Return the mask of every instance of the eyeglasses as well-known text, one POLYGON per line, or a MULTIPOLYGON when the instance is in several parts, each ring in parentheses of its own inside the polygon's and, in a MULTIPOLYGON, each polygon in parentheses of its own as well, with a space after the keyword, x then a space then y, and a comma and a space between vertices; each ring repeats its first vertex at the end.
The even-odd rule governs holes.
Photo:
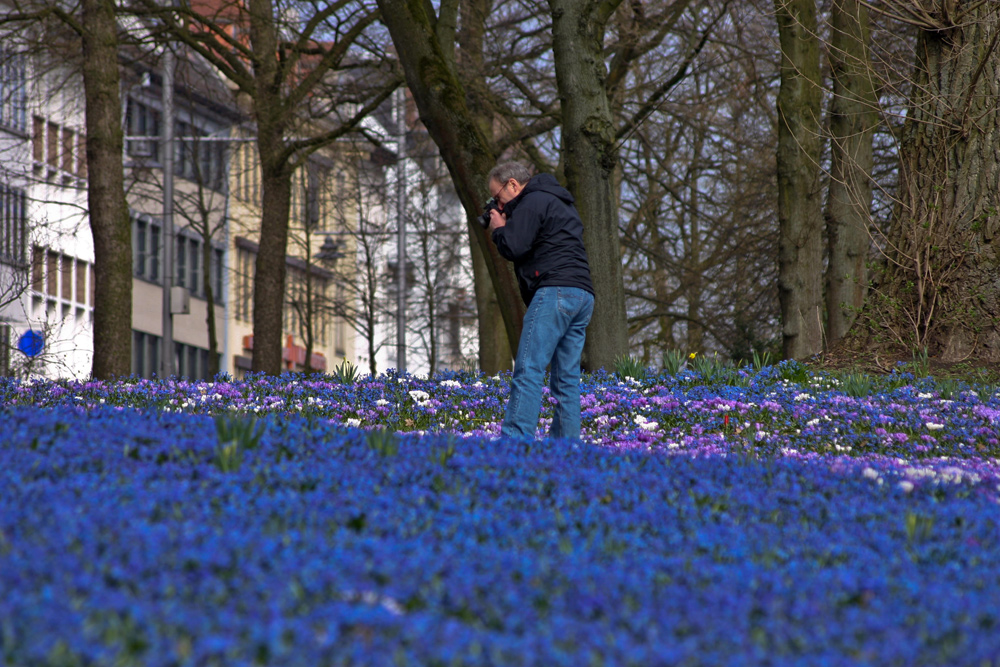
POLYGON ((508 180, 492 197, 491 199, 496 200, 496 199, 502 191, 508 187, 510 183, 510 180, 508 180))

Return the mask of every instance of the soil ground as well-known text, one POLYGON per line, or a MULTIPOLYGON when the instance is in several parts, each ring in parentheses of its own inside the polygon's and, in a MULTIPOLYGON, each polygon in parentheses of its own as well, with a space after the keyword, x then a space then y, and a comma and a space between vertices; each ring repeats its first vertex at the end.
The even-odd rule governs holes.
POLYGON ((940 379, 946 378, 993 383, 1000 383, 1000 364, 984 362, 976 359, 970 359, 957 362, 945 362, 933 357, 908 356, 883 352, 879 353, 860 354, 840 349, 836 349, 813 357, 803 363, 818 370, 837 371, 859 371, 875 374, 886 374, 902 365, 904 370, 912 372, 916 375, 927 375, 940 379))

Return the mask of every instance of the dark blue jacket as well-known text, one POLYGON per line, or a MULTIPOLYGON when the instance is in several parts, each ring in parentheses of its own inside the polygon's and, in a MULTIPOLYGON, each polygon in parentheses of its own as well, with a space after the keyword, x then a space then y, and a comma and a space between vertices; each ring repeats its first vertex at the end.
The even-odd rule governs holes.
POLYGON ((531 178, 519 195, 505 205, 503 211, 507 217, 506 225, 492 232, 492 239, 503 257, 513 262, 522 298, 527 306, 539 287, 558 286, 579 287, 594 294, 587 255, 582 238, 583 224, 574 206, 574 198, 551 174, 539 174, 531 178))

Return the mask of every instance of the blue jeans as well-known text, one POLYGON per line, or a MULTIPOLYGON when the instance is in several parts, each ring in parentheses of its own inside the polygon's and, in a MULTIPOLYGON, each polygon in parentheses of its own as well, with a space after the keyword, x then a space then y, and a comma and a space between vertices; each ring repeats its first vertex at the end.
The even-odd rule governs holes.
POLYGON ((580 287, 540 287, 534 295, 524 318, 506 412, 501 431, 502 435, 534 439, 539 417, 545 366, 550 365, 550 393, 557 401, 549 436, 554 437, 580 439, 580 363, 585 340, 585 332, 593 311, 594 296, 580 287))

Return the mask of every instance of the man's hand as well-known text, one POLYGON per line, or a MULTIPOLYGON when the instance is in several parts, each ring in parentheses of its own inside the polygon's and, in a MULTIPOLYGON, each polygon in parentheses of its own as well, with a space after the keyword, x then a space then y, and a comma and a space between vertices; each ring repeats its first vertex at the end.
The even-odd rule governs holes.
POLYGON ((491 219, 489 229, 490 234, 497 229, 506 225, 506 216, 495 209, 491 210, 491 219))

